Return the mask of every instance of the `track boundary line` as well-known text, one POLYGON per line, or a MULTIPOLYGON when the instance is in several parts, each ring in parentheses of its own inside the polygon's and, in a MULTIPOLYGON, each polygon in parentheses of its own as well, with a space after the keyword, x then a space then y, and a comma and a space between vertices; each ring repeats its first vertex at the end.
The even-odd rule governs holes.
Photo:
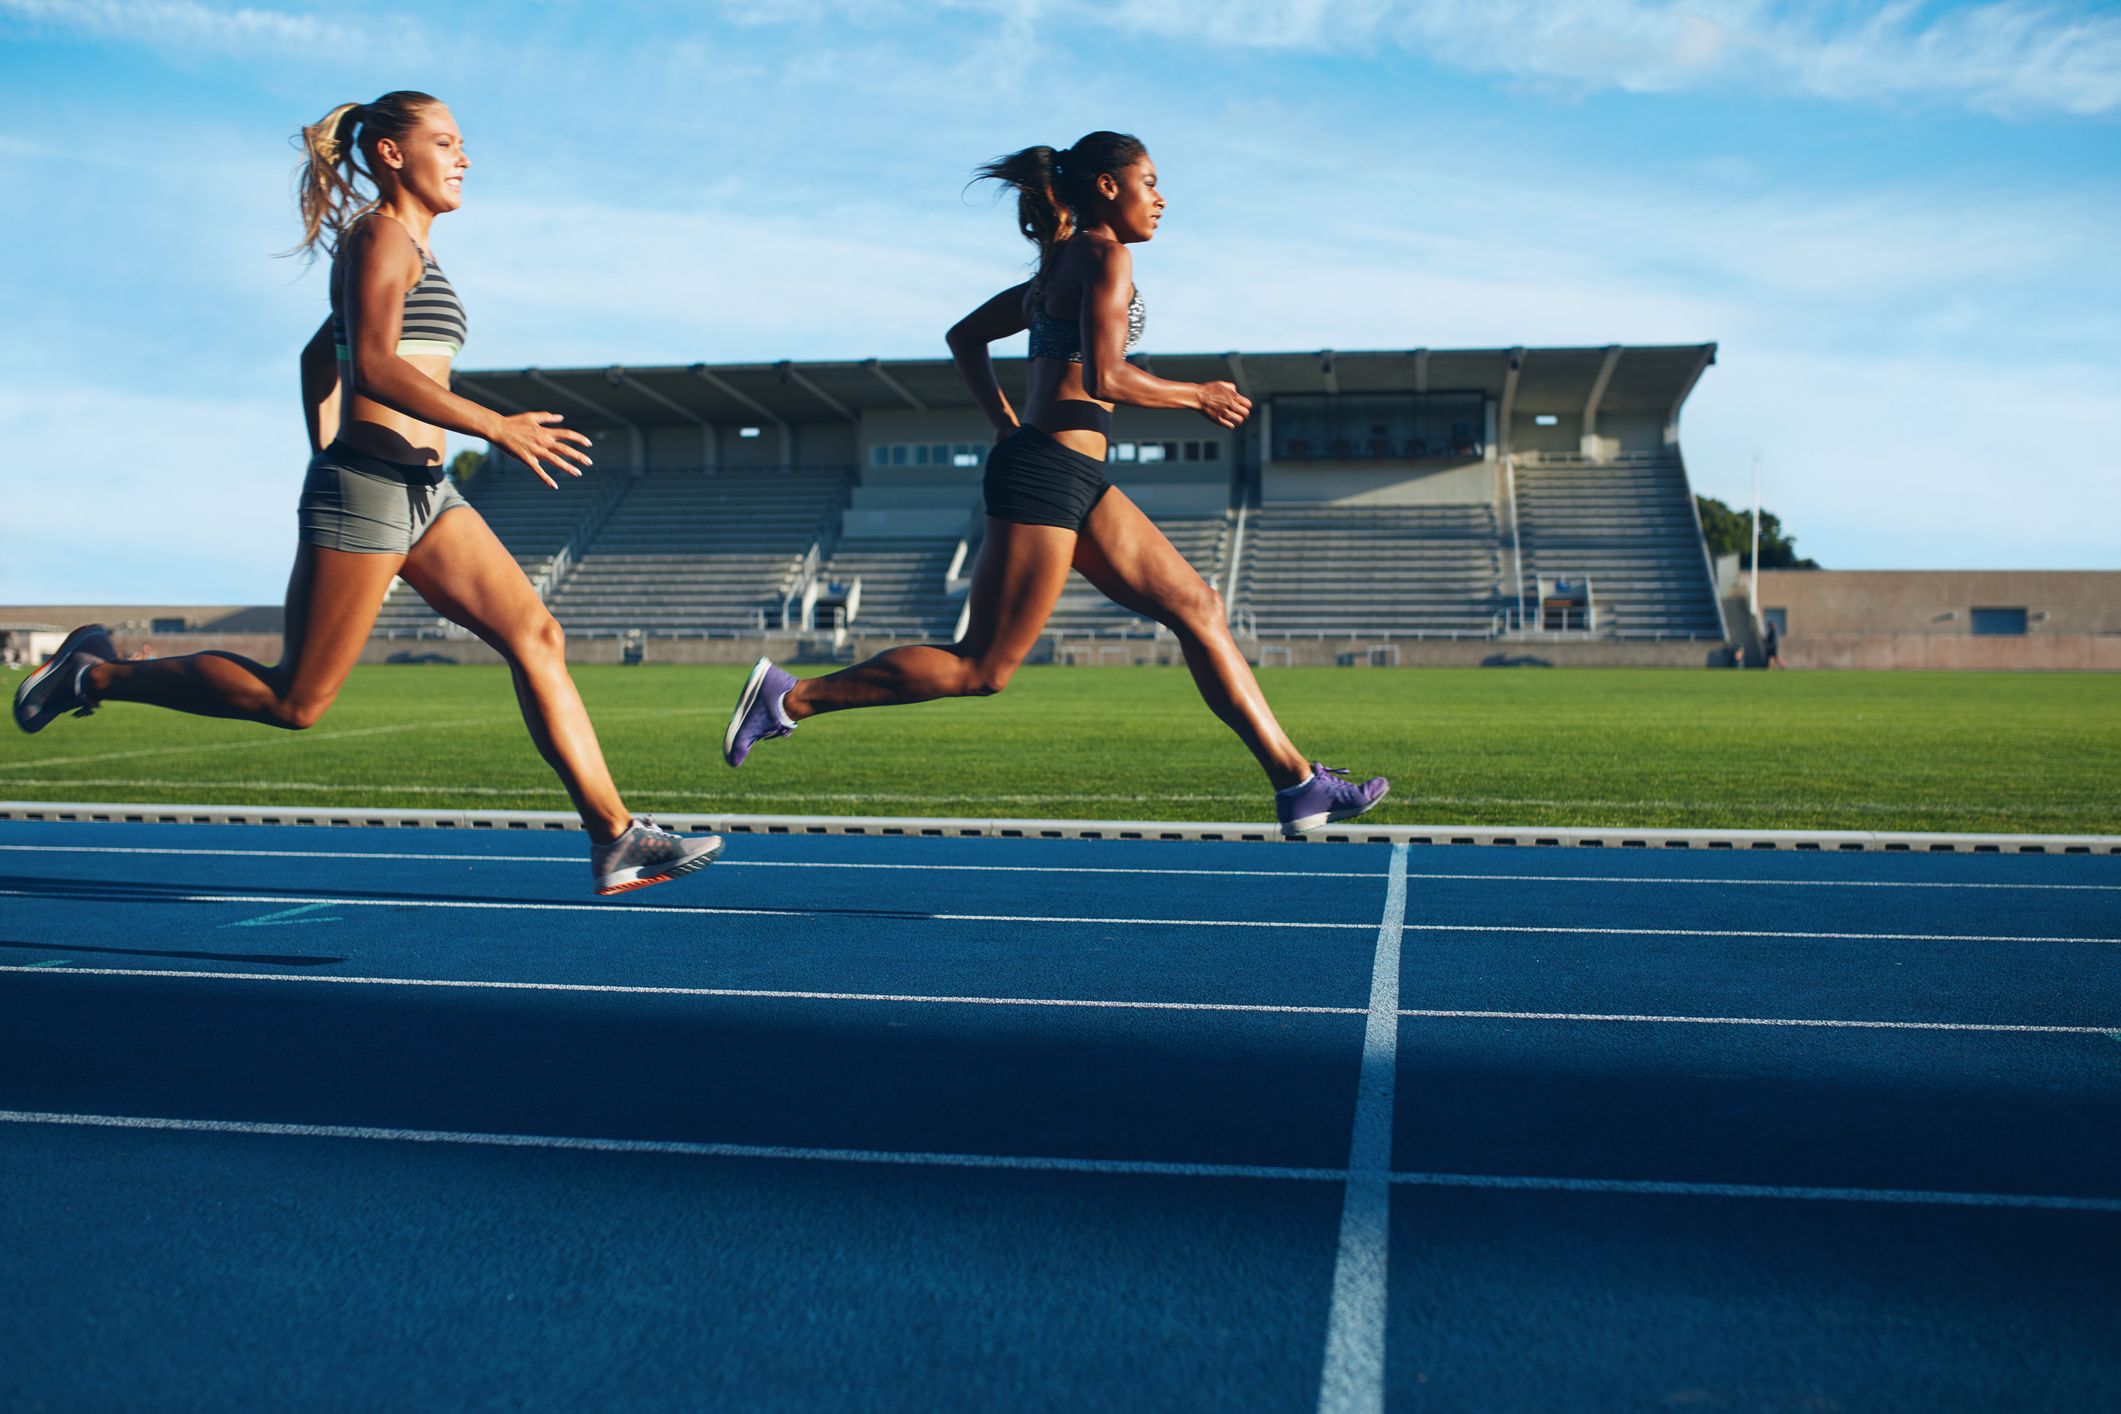
MULTIPOLYGON (((2121 855, 2121 835, 1921 832, 1778 829, 1706 829, 1453 825, 1370 826, 1351 821, 1315 832, 1301 842, 1647 849, 1678 848, 2003 854, 2121 855)), ((663 823, 682 831, 730 834, 849 835, 973 838, 1166 840, 1283 843, 1278 827, 1258 822, 1227 823, 931 817, 763 815, 678 811, 660 814, 663 823)), ((243 824, 511 830, 579 830, 579 820, 571 812, 215 805, 174 805, 0 801, 0 821, 243 824)))
MULTIPOLYGON (((0 897, 43 899, 74 898, 87 891, 97 903, 157 905, 177 904, 316 905, 362 908, 409 908, 484 911, 575 912, 721 917, 817 917, 840 911, 794 908, 752 908, 705 905, 658 905, 550 900, 472 900, 406 896, 267 895, 195 893, 150 894, 95 880, 82 880, 73 892, 0 888, 0 897)), ((1591 926, 1406 923, 1408 932, 1556 936, 1664 937, 1902 942, 2040 943, 2121 946, 2121 936, 1941 934, 1885 932, 1597 927, 1591 926)), ((876 909, 865 916, 892 921, 1264 929, 1320 931, 1370 931, 1369 923, 1319 921, 939 913, 876 909)))
MULTIPOLYGON (((872 861, 721 859, 717 868, 861 870, 890 872, 1031 873, 1081 875, 1322 879, 1363 879, 1380 877, 1374 870, 1165 868, 1126 866, 889 863, 872 861)), ((373 862, 532 863, 580 866, 579 854, 517 854, 398 851, 227 849, 195 847, 128 847, 126 854, 146 856, 369 861, 373 862)), ((2121 884, 1985 881, 1778 879, 1749 878, 1737 881, 1746 887, 2075 892, 2121 892, 2121 884)), ((1410 871, 1409 880, 1476 882, 1618 884, 1731 887, 1734 882, 1729 876, 1591 875, 1410 871)), ((79 847, 60 845, 0 844, 0 853, 74 854, 79 847)))
MULTIPOLYGON (((50 978, 73 976, 449 989, 694 997, 709 999, 823 1001, 888 1004, 1263 1014, 1367 1016, 1368 1007, 1297 1004, 1089 998, 1004 997, 969 994, 876 993, 801 989, 729 988, 659 984, 560 982, 524 979, 410 978, 295 972, 241 972, 211 969, 139 968, 42 964, 0 964, 0 975, 19 974, 50 978)), ((2113 1025, 1937 1021, 1874 1019, 1748 1017, 1678 1014, 1559 1012, 1462 1009, 1401 1008, 1400 1018, 1421 1019, 1760 1027, 1765 1028, 1873 1030, 1974 1034, 2077 1035, 2121 1038, 2121 1021, 2113 1025)), ((52 944, 50 952, 66 953, 64 945, 52 944)))
POLYGON ((1384 1399, 1391 1168, 1402 940, 1406 910, 1408 845, 1393 844, 1383 914, 1378 926, 1362 1058, 1355 1104, 1320 1385, 1318 1408, 1331 1414, 1382 1414, 1384 1399))
MULTIPOLYGON (((0 1110, 0 1125, 325 1139, 628 1154, 1130 1176, 1346 1183, 1351 1173, 1340 1168, 799 1147, 674 1140, 565 1136, 14 1110, 0 1110)), ((1869 1203, 1899 1206, 1964 1206, 2121 1214, 2121 1197, 2028 1194, 1908 1189, 1880 1189, 1545 1176, 1405 1172, 1388 1175, 1391 1184, 1438 1189, 1869 1203)))

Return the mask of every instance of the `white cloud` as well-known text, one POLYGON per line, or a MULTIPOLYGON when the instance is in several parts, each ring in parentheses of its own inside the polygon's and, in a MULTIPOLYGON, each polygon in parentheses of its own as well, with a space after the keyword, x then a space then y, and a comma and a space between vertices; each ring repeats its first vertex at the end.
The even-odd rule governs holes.
MULTIPOLYGON (((1854 8, 1821 0, 1049 0, 955 0, 941 9, 986 15, 1010 33, 1067 33, 1089 23, 1173 41, 1262 50, 1365 53, 1392 47, 1464 70, 1584 91, 1676 92, 1737 87, 1850 101, 1935 101, 1998 113, 2097 116, 2121 111, 2121 14, 2036 0, 1997 0, 1936 13, 1911 0, 1854 8)), ((756 23, 817 21, 824 12, 868 21, 935 12, 932 8, 865 0, 812 0, 765 17, 742 5, 756 23)))
POLYGON ((359 30, 312 15, 245 6, 222 9, 193 0, 0 0, 0 17, 26 22, 40 29, 70 32, 91 38, 143 44, 158 49, 238 54, 293 53, 344 60, 362 44, 359 30))

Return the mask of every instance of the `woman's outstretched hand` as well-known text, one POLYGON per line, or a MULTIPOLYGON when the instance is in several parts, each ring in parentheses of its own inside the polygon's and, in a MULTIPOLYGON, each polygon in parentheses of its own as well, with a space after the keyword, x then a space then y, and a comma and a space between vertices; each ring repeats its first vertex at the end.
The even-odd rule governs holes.
POLYGON ((1204 417, 1224 427, 1234 429, 1243 423, 1252 409, 1252 401, 1238 390, 1234 384, 1226 381, 1216 381, 1200 384, 1201 402, 1199 410, 1204 417))
POLYGON ((527 466, 549 487, 557 490, 557 483, 545 469, 548 464, 558 471, 578 478, 581 473, 576 463, 585 468, 594 464, 583 449, 592 445, 589 438, 580 432, 560 426, 562 414, 541 411, 522 413, 504 418, 497 433, 489 439, 492 444, 527 466))

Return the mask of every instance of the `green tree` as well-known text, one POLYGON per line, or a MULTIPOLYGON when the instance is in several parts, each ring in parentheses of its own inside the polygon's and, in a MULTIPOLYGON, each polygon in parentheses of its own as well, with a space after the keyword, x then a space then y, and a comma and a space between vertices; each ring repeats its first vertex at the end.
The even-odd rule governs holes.
MULTIPOLYGON (((1750 568, 1751 516, 1749 511, 1735 510, 1717 498, 1696 496, 1704 536, 1712 555, 1739 554, 1743 567, 1750 568)), ((1820 569, 1816 560, 1799 556, 1796 551, 1796 537, 1785 533, 1777 516, 1763 508, 1760 515, 1760 561, 1763 569, 1820 569)))
POLYGON ((488 453, 484 451, 475 451, 467 449, 460 451, 450 462, 448 472, 451 478, 460 486, 470 482, 484 462, 488 453))

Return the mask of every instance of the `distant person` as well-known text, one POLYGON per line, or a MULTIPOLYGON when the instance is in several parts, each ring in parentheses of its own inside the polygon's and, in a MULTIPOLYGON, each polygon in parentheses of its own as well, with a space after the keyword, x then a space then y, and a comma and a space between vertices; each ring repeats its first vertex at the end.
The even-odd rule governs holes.
POLYGON ((972 577, 966 634, 954 645, 897 647, 829 676, 799 681, 763 657, 753 667, 725 733, 724 760, 739 767, 758 741, 785 735, 810 716, 835 711, 1001 692, 1042 633, 1072 566, 1115 602, 1172 630, 1208 707, 1239 736, 1268 776, 1282 829, 1290 836, 1366 813, 1387 794, 1383 776, 1358 783, 1300 753, 1280 727, 1228 629, 1222 600, 1128 497, 1104 479, 1113 405, 1193 410, 1223 429, 1241 425, 1252 403, 1229 382, 1187 383, 1161 379, 1125 361, 1144 329, 1144 302, 1133 282, 1130 246, 1151 240, 1167 205, 1155 166, 1138 138, 1095 131, 1065 151, 1038 146, 989 162, 977 172, 1016 190, 1019 229, 1040 252, 1034 278, 994 295, 950 330, 947 340, 961 374, 997 432, 984 474, 985 532, 972 577), (1021 420, 996 380, 989 345, 1029 329, 1028 386, 1021 420))
POLYGON ((1764 625, 1763 642, 1763 652, 1766 669, 1781 669, 1785 667, 1780 655, 1780 634, 1774 619, 1767 619, 1764 625))
MULTIPOLYGON (((68 712, 85 716, 104 701, 139 701, 188 713, 304 730, 325 714, 359 657, 393 578, 401 575, 441 613, 472 630, 507 660, 531 739, 568 791, 590 837, 593 887, 606 895, 661 882, 710 864, 722 847, 718 837, 680 837, 628 812, 610 776, 595 733, 566 667, 561 631, 514 559, 442 471, 445 430, 482 438, 556 487, 546 468, 578 477, 589 441, 545 411, 504 416, 450 392, 450 370, 468 329, 462 304, 427 244, 433 219, 458 208, 469 159, 449 108, 427 94, 400 90, 366 104, 342 104, 300 134, 302 252, 331 251, 330 314, 301 353, 301 382, 313 455, 297 505, 299 544, 287 592, 284 655, 273 668, 222 651, 121 663, 101 626, 78 627, 14 695, 15 720, 34 733, 68 712)), ((425 749, 448 751, 439 734, 425 749)))

